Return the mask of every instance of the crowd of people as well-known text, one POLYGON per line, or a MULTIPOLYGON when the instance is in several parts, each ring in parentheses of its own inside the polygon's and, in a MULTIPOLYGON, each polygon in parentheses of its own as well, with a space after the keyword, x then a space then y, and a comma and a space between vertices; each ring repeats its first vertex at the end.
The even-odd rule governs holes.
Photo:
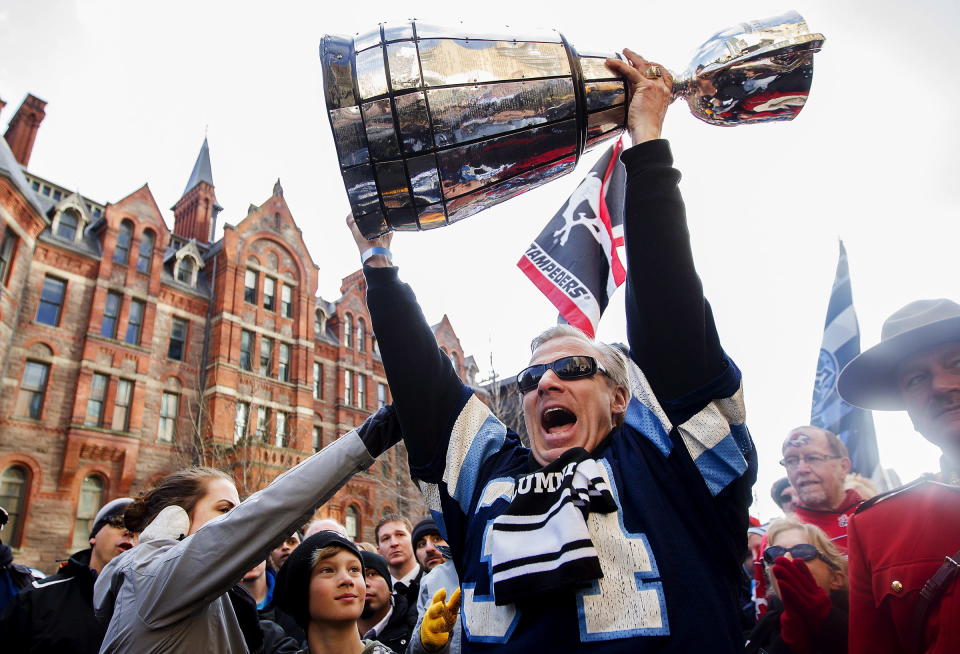
MULTIPOLYGON (((90 547, 74 554, 54 576, 38 579, 27 570, 19 591, 10 594, 0 612, 0 642, 6 652, 56 653, 179 651, 246 652, 289 654, 300 652, 360 652, 371 654, 460 651, 450 640, 457 631, 459 584, 445 551, 446 544, 433 518, 424 518, 414 526, 401 514, 386 514, 375 527, 375 544, 349 540, 345 527, 333 519, 314 519, 275 541, 280 541, 262 560, 234 580, 211 569, 223 564, 214 548, 188 546, 191 537, 218 515, 230 512, 239 502, 233 482, 218 469, 194 468, 174 473, 138 498, 118 498, 100 508, 90 535, 90 547), (145 555, 120 563, 118 555, 140 546, 145 555), (455 597, 444 602, 447 587, 455 597), (192 568, 196 576, 183 576, 192 568)), ((245 519, 235 512, 216 535, 234 543, 249 530, 232 523, 245 519)))
POLYGON ((608 63, 632 86, 627 123, 634 146, 624 152, 628 347, 625 351, 592 340, 571 326, 554 326, 532 340, 530 364, 515 377, 530 445, 526 446, 457 375, 391 260, 389 234, 368 242, 349 218, 368 284, 367 300, 394 403, 242 502, 229 476, 205 467, 176 472, 136 498, 113 499, 97 514, 88 549, 76 554, 54 575, 12 593, 0 622, 4 652, 365 652, 763 652, 775 654, 959 652, 960 630, 949 616, 959 614, 960 535, 960 305, 946 300, 920 300, 904 307, 885 322, 881 342, 860 355, 839 375, 838 390, 849 404, 876 410, 906 410, 920 434, 943 450, 941 472, 883 494, 852 472, 849 454, 837 435, 810 425, 791 430, 781 445, 785 477, 773 485, 772 496, 785 515, 764 525, 747 516, 759 461, 747 426, 740 371, 723 349, 693 261, 677 170, 661 131, 673 84, 668 71, 627 50, 626 61, 608 63), (374 543, 353 542, 333 520, 307 520, 338 488, 401 439, 431 515, 413 525, 404 515, 388 514, 376 526, 374 543))

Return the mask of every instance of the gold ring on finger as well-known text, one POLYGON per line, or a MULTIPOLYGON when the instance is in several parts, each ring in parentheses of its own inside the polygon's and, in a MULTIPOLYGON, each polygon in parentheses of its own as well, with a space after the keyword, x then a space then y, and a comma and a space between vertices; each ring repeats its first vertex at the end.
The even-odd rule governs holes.
POLYGON ((652 79, 661 78, 663 74, 662 70, 660 66, 653 65, 650 66, 644 71, 643 76, 648 79, 652 79))

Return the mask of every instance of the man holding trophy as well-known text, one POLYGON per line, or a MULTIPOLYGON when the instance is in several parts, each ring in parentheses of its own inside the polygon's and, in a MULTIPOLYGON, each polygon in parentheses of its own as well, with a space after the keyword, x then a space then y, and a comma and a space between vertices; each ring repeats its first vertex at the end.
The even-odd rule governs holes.
MULTIPOLYGON (((553 327, 534 339, 530 364, 516 377, 531 448, 527 449, 458 378, 449 360, 439 349, 410 287, 400 282, 388 250, 391 233, 368 241, 350 218, 368 284, 368 304, 408 450, 410 466, 451 549, 462 582, 463 651, 734 652, 743 649, 736 602, 757 456, 746 425, 739 371, 723 351, 692 257, 683 204, 668 142, 660 138, 664 116, 672 98, 673 78, 666 69, 626 50, 626 61, 608 60, 607 66, 625 79, 630 91, 626 125, 635 144, 621 155, 627 174, 624 224, 628 267, 626 306, 630 358, 568 326, 553 327)), ((511 316, 490 316, 506 325, 511 316)))

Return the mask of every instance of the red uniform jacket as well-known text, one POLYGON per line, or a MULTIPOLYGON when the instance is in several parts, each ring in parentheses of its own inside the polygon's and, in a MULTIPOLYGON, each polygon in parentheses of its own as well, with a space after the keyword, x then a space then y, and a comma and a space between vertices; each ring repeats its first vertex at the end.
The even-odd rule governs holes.
POLYGON ((914 638, 914 611, 920 589, 942 564, 945 556, 953 556, 960 548, 960 488, 925 478, 864 503, 849 523, 850 654, 913 654, 918 651, 930 654, 955 654, 960 651, 960 585, 957 578, 947 587, 940 600, 929 612, 923 631, 923 648, 918 650, 914 638))

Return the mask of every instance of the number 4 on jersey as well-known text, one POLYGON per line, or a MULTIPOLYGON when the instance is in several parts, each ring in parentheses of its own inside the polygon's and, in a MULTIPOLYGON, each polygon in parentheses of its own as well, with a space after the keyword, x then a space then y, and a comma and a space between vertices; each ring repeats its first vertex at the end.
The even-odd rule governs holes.
MULTIPOLYGON (((588 589, 579 592, 577 598, 580 623, 581 642, 670 634, 661 581, 651 581, 659 578, 659 572, 645 535, 628 533, 623 525, 621 511, 605 514, 591 513, 588 518, 588 526, 604 575, 588 589)), ((602 460, 603 472, 619 507, 619 497, 607 462, 602 460)))

